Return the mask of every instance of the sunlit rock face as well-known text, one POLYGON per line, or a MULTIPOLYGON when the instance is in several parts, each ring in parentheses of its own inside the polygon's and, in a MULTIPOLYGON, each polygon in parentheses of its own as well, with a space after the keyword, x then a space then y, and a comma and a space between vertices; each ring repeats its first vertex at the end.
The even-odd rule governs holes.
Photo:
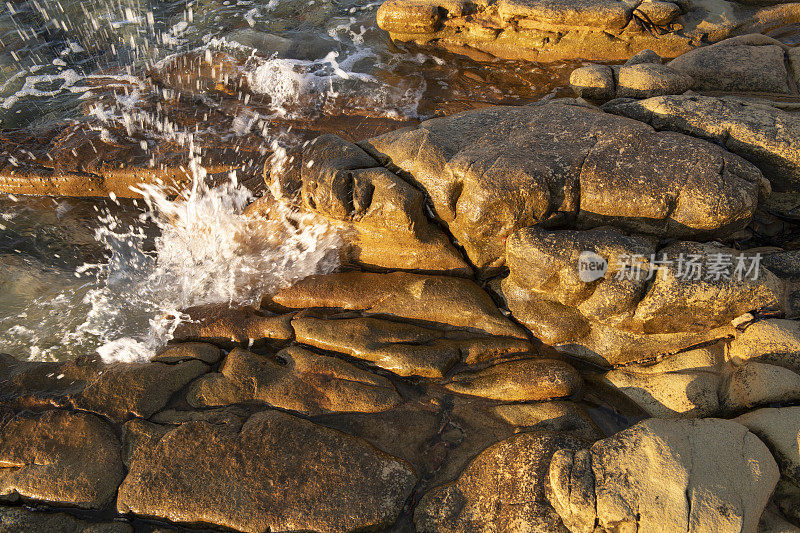
POLYGON ((377 14, 378 25, 397 41, 408 41, 454 50, 476 50, 499 57, 540 61, 555 61, 569 59, 624 61, 642 49, 652 49, 662 56, 671 58, 705 44, 719 41, 728 37, 766 30, 795 23, 800 17, 797 5, 792 3, 766 2, 714 2, 710 0, 691 2, 592 0, 503 0, 495 3, 483 1, 390 0, 382 5, 377 14))

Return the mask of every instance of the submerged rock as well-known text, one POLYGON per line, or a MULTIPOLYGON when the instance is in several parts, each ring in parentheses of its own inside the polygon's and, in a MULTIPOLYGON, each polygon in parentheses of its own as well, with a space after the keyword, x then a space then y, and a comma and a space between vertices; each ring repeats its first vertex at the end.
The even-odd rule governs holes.
POLYGON ((748 225, 756 207, 763 178, 754 165, 710 143, 675 133, 657 132, 637 121, 625 120, 586 106, 557 101, 541 105, 488 108, 425 121, 416 129, 399 130, 360 143, 371 154, 389 168, 397 167, 429 193, 436 213, 466 252, 473 264, 483 271, 496 271, 503 263, 506 239, 516 230, 552 219, 578 227, 593 227, 608 224, 635 231, 673 237, 723 236, 748 225))
POLYGON ((20 497, 26 500, 39 500, 50 504, 92 509, 101 508, 112 500, 123 477, 123 467, 120 454, 120 444, 111 427, 96 416, 88 413, 53 410, 38 414, 20 414, 12 418, 0 427, 0 498, 12 501, 20 497))
POLYGON ((201 306, 185 309, 184 313, 189 315, 189 319, 182 321, 173 334, 175 341, 201 341, 228 347, 237 345, 248 346, 254 343, 262 344, 266 341, 289 341, 293 336, 291 324, 292 314, 276 315, 249 307, 230 307, 224 304, 201 306))
POLYGON ((0 507, 0 531, 7 533, 134 533, 132 525, 122 522, 97 522, 80 519, 65 513, 41 512, 32 511, 22 507, 0 507))
POLYGON ((221 365, 219 373, 211 373, 194 382, 188 393, 188 401, 195 406, 217 406, 252 401, 264 402, 272 406, 312 415, 327 412, 345 412, 350 411, 369 412, 386 410, 398 404, 400 397, 391 382, 385 378, 360 369, 338 358, 316 354, 300 347, 290 347, 270 356, 259 355, 237 347, 228 354, 221 365))
POLYGON ((745 427, 732 421, 711 419, 677 421, 649 419, 583 450, 566 449, 556 452, 550 465, 548 499, 572 533, 619 529, 674 532, 697 531, 737 532, 754 531, 778 479, 778 468, 767 447, 745 427))
POLYGON ((175 522, 212 524, 252 533, 267 531, 348 531, 387 527, 394 523, 416 482, 416 476, 408 464, 379 450, 362 440, 277 411, 266 411, 251 416, 241 428, 198 422, 187 422, 169 431, 150 448, 133 457, 130 471, 119 491, 117 507, 120 512, 161 518, 175 522))
POLYGON ((545 497, 545 483, 551 456, 558 450, 575 450, 585 445, 582 440, 547 432, 532 432, 518 434, 494 445, 482 452, 468 465, 457 481, 432 490, 423 496, 417 505, 414 515, 414 522, 418 532, 523 531, 535 531, 539 532, 566 531, 560 518, 545 497))

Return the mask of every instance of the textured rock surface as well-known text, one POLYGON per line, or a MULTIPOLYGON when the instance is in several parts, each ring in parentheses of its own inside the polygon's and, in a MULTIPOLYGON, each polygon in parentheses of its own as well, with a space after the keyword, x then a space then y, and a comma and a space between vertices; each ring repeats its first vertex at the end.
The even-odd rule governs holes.
POLYGON ((395 522, 416 481, 415 473, 405 462, 382 452, 362 440, 277 411, 267 411, 251 416, 240 429, 201 422, 188 422, 168 432, 145 453, 135 455, 128 475, 120 488, 117 505, 118 511, 162 518, 176 522, 214 524, 248 532, 305 530, 340 531, 386 527, 395 522))
POLYGON ((88 413, 72 413, 64 411, 48 411, 37 415, 17 415, 5 423, 0 430, 0 497, 13 500, 19 497, 30 500, 41 500, 53 504, 84 508, 101 508, 112 499, 123 476, 123 469, 119 442, 111 427, 96 416, 88 413))
POLYGON ((783 367, 800 374, 800 322, 793 320, 771 319, 758 321, 750 325, 731 342, 729 357, 735 361, 755 361, 783 367))
POLYGON ((767 447, 743 426, 734 422, 717 419, 688 420, 684 421, 649 419, 606 439, 597 442, 590 449, 557 451, 549 468, 549 500, 572 533, 617 529, 635 531, 754 531, 778 478, 778 468, 767 447))
POLYGON ((424 495, 418 504, 414 516, 414 521, 418 531, 431 532, 519 531, 543 532, 566 531, 559 517, 548 502, 545 493, 544 485, 551 457, 556 450, 575 450, 585 445, 581 440, 546 432, 520 433, 490 447, 475 458, 456 481, 433 490, 424 495))
POLYGON ((216 364, 222 356, 221 350, 217 347, 210 344, 195 342, 188 342, 169 345, 160 351, 150 359, 153 362, 160 362, 170 364, 193 360, 198 360, 211 365, 216 364))
POLYGON ((775 190, 780 191, 795 190, 800 182, 800 119, 794 114, 766 105, 725 98, 695 95, 657 97, 641 101, 620 101, 610 102, 603 107, 606 111, 643 121, 660 130, 672 130, 707 139, 722 144, 728 149, 755 164, 769 180, 775 190))
POLYGON ((642 63, 641 64, 629 65, 624 66, 619 70, 616 97, 645 98, 673 94, 682 94, 693 86, 692 77, 666 65, 642 63))
POLYGON ((590 107, 558 101, 544 105, 488 108, 425 121, 419 128, 400 130, 360 143, 383 164, 399 168, 430 194, 434 209, 477 267, 490 270, 503 265, 504 240, 516 230, 560 215, 577 220, 572 223, 583 227, 610 224, 637 231, 677 237, 722 235, 747 225, 754 211, 762 178, 759 171, 745 160, 704 141, 673 133, 657 133, 641 122, 619 119, 590 107))
POLYGON ((606 101, 616 97, 616 85, 614 71, 611 66, 591 64, 574 70, 570 76, 570 85, 578 96, 593 100, 606 101))
POLYGON ((570 434, 593 442, 603 436, 602 432, 584 409, 577 404, 569 401, 556 400, 545 402, 503 404, 494 407, 493 412, 499 417, 523 431, 529 431, 544 430, 570 434))
POLYGON ((264 402, 275 407, 297 411, 306 414, 354 411, 368 412, 386 410, 400 402, 400 398, 392 383, 385 378, 360 369, 338 358, 316 354, 300 347, 289 347, 273 355, 260 355, 238 348, 230 352, 221 365, 219 373, 211 373, 194 382, 191 386, 187 396, 190 403, 195 406, 217 406, 252 401, 264 402))
POLYGON ((38 512, 32 511, 22 507, 0 507, 0 531, 7 533, 133 533, 134 529, 130 524, 118 522, 95 522, 83 520, 64 513, 38 512))
POLYGON ((800 407, 783 407, 781 408, 766 408, 753 411, 737 417, 735 421, 745 426, 765 442, 772 452, 778 463, 782 475, 796 484, 800 484, 800 407))
POLYGON ((173 334, 176 341, 203 341, 227 347, 238 345, 248 345, 252 342, 262 343, 267 340, 284 341, 293 338, 293 332, 290 324, 292 315, 274 315, 249 307, 232 308, 225 305, 209 305, 190 308, 182 311, 190 316, 190 320, 182 322, 173 334))

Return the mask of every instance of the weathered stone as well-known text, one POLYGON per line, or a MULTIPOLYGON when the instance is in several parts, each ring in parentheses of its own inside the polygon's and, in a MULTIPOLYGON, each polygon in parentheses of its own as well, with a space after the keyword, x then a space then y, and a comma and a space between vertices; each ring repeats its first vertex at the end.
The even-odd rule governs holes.
POLYGON ((191 318, 182 322, 174 333, 174 340, 179 341, 199 341, 208 342, 226 347, 237 345, 247 346, 253 343, 263 344, 266 340, 287 341, 293 337, 293 332, 290 324, 292 315, 274 315, 249 307, 232 308, 225 305, 196 306, 183 311, 191 318))
POLYGON ((737 334, 736 339, 731 342, 729 356, 734 362, 754 361, 782 367, 800 374, 800 322, 791 320, 775 319, 753 322, 742 332, 737 334))
POLYGON ((544 402, 503 404, 494 407, 493 411, 497 416, 524 432, 529 431, 550 431, 569 434, 592 442, 604 436, 600 429, 583 408, 574 402, 557 400, 544 402))
POLYGON ((65 513, 40 512, 32 511, 22 507, 0 507, 0 530, 4 533, 133 533, 134 529, 131 525, 123 522, 96 522, 80 519, 65 513))
POLYGON ((565 530, 560 518, 548 502, 545 493, 545 481, 551 457, 556 450, 574 450, 584 446, 583 441, 549 432, 533 432, 518 434, 494 445, 484 451, 473 460, 456 481, 433 490, 424 495, 416 507, 414 521, 418 531, 431 532, 517 531, 549 532, 565 530))
POLYGON ((277 293, 271 300, 276 304, 289 308, 329 307, 363 311, 367 315, 400 318, 448 328, 469 330, 485 334, 526 339, 525 332, 501 314, 488 294, 472 281, 458 278, 441 276, 429 276, 399 272, 383 274, 362 272, 348 272, 328 275, 310 276, 277 293))
POLYGON ((275 407, 297 411, 306 414, 355 411, 364 412, 382 411, 397 405, 401 400, 392 383, 385 378, 360 369, 338 358, 319 355, 299 347, 289 347, 271 356, 258 355, 240 348, 233 349, 226 357, 218 373, 212 373, 194 382, 188 393, 188 401, 194 406, 217 406, 252 401, 264 402, 275 407))
POLYGON ((758 533, 800 533, 800 528, 790 523, 786 519, 774 505, 769 505, 762 514, 758 526, 758 533))
POLYGON ((785 62, 785 45, 764 35, 744 35, 693 50, 674 59, 668 65, 674 69, 691 77, 694 82, 692 88, 705 91, 741 91, 745 92, 790 93, 785 62))
POLYGON ((193 360, 198 360, 211 365, 216 364, 222 356, 221 350, 216 346, 210 344, 197 342, 188 342, 168 345, 151 358, 151 362, 158 362, 170 364, 193 360))
POLYGON ((497 363, 478 370, 467 369, 453 376, 445 382, 445 387, 453 392, 506 401, 536 401, 567 397, 577 393, 581 386, 582 381, 577 371, 564 361, 542 358, 530 358, 497 363))
MULTIPOLYGON (((378 162, 356 145, 333 135, 322 135, 301 147, 298 152, 288 157, 288 161, 272 170, 268 179, 274 194, 284 197, 300 196, 304 210, 318 214, 339 228, 346 243, 341 252, 343 263, 364 266, 470 275, 471 271, 442 230, 430 222, 424 213, 424 194, 385 168, 380 168, 378 162)), ((266 196, 261 202, 270 202, 266 196)))
POLYGON ((118 421, 123 421, 134 416, 147 418, 166 405, 171 396, 194 379, 208 371, 208 366, 199 360, 192 360, 172 365, 157 363, 120 363, 109 366, 102 371, 97 379, 72 398, 73 405, 78 408, 92 411, 118 421))
POLYGON ((436 2, 424 0, 407 1, 389 0, 380 7, 377 14, 378 25, 385 30, 394 33, 431 33, 436 31, 442 18, 439 8, 436 2))
POLYGON ((673 94, 681 94, 689 90, 693 83, 691 77, 666 65, 642 63, 623 67, 619 71, 616 96, 621 97, 644 98, 673 94))
POLYGON ((734 422, 716 419, 684 420, 649 419, 583 450, 562 450, 554 454, 549 471, 548 498, 568 528, 574 533, 602 530, 659 531, 669 532, 686 531, 754 531, 778 478, 778 468, 767 447, 743 426, 734 422))
POLYGON ((672 2, 655 0, 657 1, 647 1, 640 3, 633 14, 642 18, 656 26, 663 26, 669 24, 680 15, 681 11, 679 6, 672 2))
POLYGON ((601 101, 606 101, 615 97, 615 86, 614 73, 611 67, 607 65, 601 65, 591 64, 574 70, 570 76, 570 86, 577 95, 584 98, 601 101))
POLYGON ((149 450, 135 456, 129 473, 119 490, 117 505, 119 512, 156 517, 176 522, 213 524, 246 532, 315 530, 320 531, 348 531, 387 527, 395 522, 416 481, 415 473, 405 462, 382 452, 362 440, 277 411, 266 411, 251 416, 240 429, 200 422, 189 422, 169 431, 149 450))
POLYGON ((737 417, 735 421, 745 426, 767 444, 778 463, 782 476, 789 479, 796 484, 800 484, 800 407, 784 407, 782 408, 766 408, 753 411, 737 417))
POLYGON ((0 430, 0 499, 13 500, 20 497, 29 500, 38 500, 57 505, 65 505, 83 508, 101 508, 112 499, 123 476, 123 469, 118 440, 111 428, 97 416, 87 413, 54 410, 34 415, 20 414, 5 423, 0 430))
POLYGON ((786 517, 790 519, 793 523, 800 523, 800 505, 797 504, 800 502, 800 487, 783 478, 778 482, 773 495, 773 500, 786 517))
POLYGON ((624 63, 624 66, 628 66, 640 64, 663 64, 663 60, 655 51, 648 49, 644 49, 634 55, 624 63))
POLYGON ((469 333, 425 328, 411 324, 366 317, 327 319, 303 316, 295 318, 292 323, 298 342, 324 349, 343 353, 369 361, 380 367, 402 376, 442 377, 457 362, 473 363, 504 355, 529 352, 534 349, 528 341, 511 337, 479 336, 469 333))
POLYGON ((776 191, 794 191, 800 183, 800 119, 794 114, 766 105, 725 98, 694 95, 673 95, 653 98, 641 101, 611 101, 602 108, 607 111, 646 122, 658 130, 673 130, 716 142, 759 167, 776 191))
POLYGON ((751 361, 740 366, 730 373, 720 392, 720 400, 726 409, 733 411, 739 411, 759 405, 774 403, 794 402, 800 400, 800 375, 790 370, 778 366, 751 361))
POLYGON ((381 162, 404 171, 429 194, 436 212, 476 266, 485 271, 497 270, 503 264, 504 240, 515 231, 558 216, 574 219, 573 226, 592 227, 610 224, 632 230, 672 237, 723 235, 745 227, 755 211, 762 175, 749 162, 704 141, 672 133, 655 133, 649 127, 635 121, 617 119, 594 108, 557 101, 541 105, 487 108, 424 121, 419 128, 400 130, 360 143, 381 162))

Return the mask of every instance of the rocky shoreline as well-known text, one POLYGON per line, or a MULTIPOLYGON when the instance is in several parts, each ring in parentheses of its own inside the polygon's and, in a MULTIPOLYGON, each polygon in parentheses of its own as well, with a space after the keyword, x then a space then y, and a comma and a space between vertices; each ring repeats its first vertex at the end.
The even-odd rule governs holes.
MULTIPOLYGON (((270 217, 279 201, 327 222, 342 235, 341 271, 306 278, 250 307, 206 306, 190 308, 173 341, 149 362, 106 365, 89 356, 66 362, 31 362, 0 356, 0 531, 127 532, 215 528, 257 533, 268 531, 520 532, 525 531, 706 531, 787 532, 800 530, 800 231, 798 81, 795 49, 751 30, 794 22, 796 5, 729 4, 731 17, 713 26, 706 18, 711 3, 587 1, 441 5, 417 0, 388 0, 377 21, 395 37, 464 44, 502 56, 628 60, 624 65, 586 65, 575 70, 570 83, 580 99, 551 99, 524 106, 494 106, 380 131, 365 140, 315 134, 277 165, 254 148, 245 174, 264 194, 247 209, 252 217, 270 217), (503 28, 478 39, 492 19, 527 34, 506 48, 503 28), (531 43, 554 31, 562 38, 546 49, 531 43), (613 46, 593 45, 601 33, 613 46)), ((86 129, 69 145, 69 135, 41 140, 42 150, 11 169, 0 169, 3 191, 94 195, 92 179, 106 195, 143 168, 179 168, 178 147, 163 146, 158 166, 131 155, 122 177, 106 171, 137 147, 132 141, 104 159, 88 156, 93 135, 86 129), (54 144, 72 168, 40 164, 54 144), (43 171, 70 186, 24 184, 43 171)), ((220 173, 235 167, 242 159, 220 149, 220 173)))

